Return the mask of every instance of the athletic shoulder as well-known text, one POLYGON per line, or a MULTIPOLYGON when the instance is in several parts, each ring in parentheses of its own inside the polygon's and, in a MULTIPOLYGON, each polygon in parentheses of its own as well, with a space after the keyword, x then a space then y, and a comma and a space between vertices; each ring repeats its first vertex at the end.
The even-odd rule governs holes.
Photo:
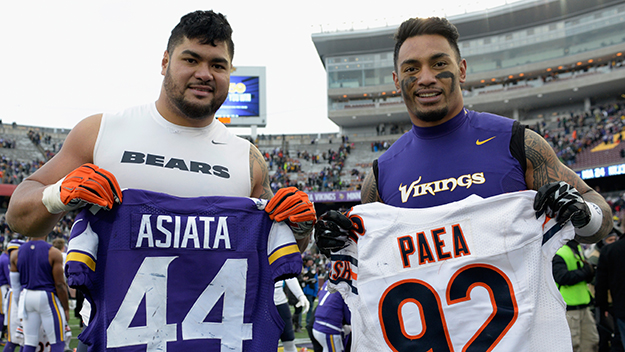
POLYGON ((53 184, 73 170, 83 164, 93 162, 93 153, 100 127, 102 114, 96 114, 85 118, 76 124, 69 133, 64 141, 60 151, 27 179, 37 181, 44 185, 53 184))
POLYGON ((63 259, 62 255, 62 252, 57 248, 53 246, 52 245, 49 249, 49 257, 51 262, 60 260, 61 264, 63 259))
POLYGON ((93 153, 93 148, 99 132, 103 114, 99 113, 100 114, 95 114, 85 118, 75 125, 75 126, 70 132, 64 142, 61 152, 63 152, 63 148, 73 148, 79 150, 89 150, 89 155, 91 160, 93 153))
POLYGON ((251 182, 252 191, 251 196, 256 198, 265 199, 270 199, 273 195, 270 184, 268 169, 266 163, 262 154, 255 145, 248 141, 249 147, 249 158, 251 182))

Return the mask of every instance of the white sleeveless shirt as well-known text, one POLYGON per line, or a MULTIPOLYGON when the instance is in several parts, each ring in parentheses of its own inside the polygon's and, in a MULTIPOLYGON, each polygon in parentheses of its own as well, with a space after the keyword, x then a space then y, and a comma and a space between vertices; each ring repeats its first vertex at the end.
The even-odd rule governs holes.
POLYGON ((160 192, 182 197, 211 196, 238 196, 249 197, 251 193, 250 160, 250 142, 235 135, 215 118, 209 126, 199 128, 178 126, 164 119, 156 109, 155 102, 111 114, 103 114, 93 156, 94 163, 114 174, 121 188, 134 188, 160 192))

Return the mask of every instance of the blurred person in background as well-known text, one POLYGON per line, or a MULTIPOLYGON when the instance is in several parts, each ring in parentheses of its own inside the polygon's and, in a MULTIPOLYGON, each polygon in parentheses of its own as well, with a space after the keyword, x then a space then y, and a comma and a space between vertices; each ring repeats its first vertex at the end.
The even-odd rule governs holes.
POLYGON ((625 346, 625 237, 621 233, 618 240, 601 248, 596 273, 595 290, 596 304, 599 308, 602 319, 610 319, 614 326, 615 336, 620 335, 620 344, 616 341, 612 340, 612 351, 622 351, 625 346))
POLYGON ((593 281, 595 272, 592 264, 586 261, 581 245, 576 240, 570 240, 561 248, 557 252, 553 259, 553 276, 563 298, 567 305, 566 315, 571 335, 574 352, 594 352, 598 351, 599 336, 595 319, 592 311, 593 297, 587 285, 593 281))

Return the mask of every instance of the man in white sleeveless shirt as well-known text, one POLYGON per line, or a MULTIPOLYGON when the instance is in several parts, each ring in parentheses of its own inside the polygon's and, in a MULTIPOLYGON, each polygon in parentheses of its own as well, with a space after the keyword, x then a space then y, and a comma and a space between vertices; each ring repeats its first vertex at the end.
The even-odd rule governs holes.
MULTIPOLYGON (((259 150, 250 142, 235 135, 215 118, 215 114, 228 95, 234 47, 231 37, 232 30, 224 15, 211 11, 197 11, 186 15, 172 31, 162 62, 161 73, 164 77, 158 101, 113 114, 96 114, 83 119, 72 129, 58 154, 18 186, 12 197, 7 215, 7 221, 13 230, 29 236, 36 236, 48 233, 65 212, 91 203, 109 209, 122 201, 120 188, 136 188, 166 193, 181 197, 204 196, 239 196, 269 199, 273 196, 269 183, 267 166, 259 150)), ((288 187, 268 205, 271 220, 286 221, 294 231, 300 248, 306 246, 315 219, 314 208, 304 192, 288 187)))
POLYGON ((274 198, 270 187, 267 166, 259 150, 248 141, 235 135, 214 117, 216 112, 228 96, 234 47, 231 37, 232 30, 224 15, 210 11, 196 11, 183 16, 172 32, 162 59, 161 73, 164 77, 159 98, 154 102, 112 114, 95 114, 80 121, 68 135, 59 153, 17 187, 10 202, 6 218, 12 230, 34 238, 48 234, 66 212, 88 205, 109 209, 123 201, 121 189, 135 188, 165 193, 179 197, 220 196, 252 197, 271 200, 265 208, 271 220, 283 221, 291 227, 300 250, 306 247, 316 219, 314 208, 305 193, 292 187, 280 189, 274 198))

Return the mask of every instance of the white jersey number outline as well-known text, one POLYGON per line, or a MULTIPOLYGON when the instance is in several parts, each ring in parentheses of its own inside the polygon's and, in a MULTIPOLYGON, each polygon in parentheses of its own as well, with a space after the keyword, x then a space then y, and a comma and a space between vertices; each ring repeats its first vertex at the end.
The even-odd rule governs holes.
MULTIPOLYGON (((167 310, 167 290, 168 268, 176 256, 170 257, 146 257, 137 272, 115 316, 107 329, 107 348, 112 348, 139 345, 147 345, 147 352, 159 351, 167 352, 167 341, 177 341, 177 323, 167 324, 166 314, 167 310), (129 327, 145 295, 146 305, 146 325, 129 327)), ((221 351, 242 352, 243 341, 252 339, 252 323, 243 323, 247 272, 248 267, 247 259, 227 259, 219 271, 195 302, 181 324, 183 340, 200 339, 221 339, 221 351), (219 323, 203 321, 222 295, 224 296, 223 305, 223 320, 219 323)))

